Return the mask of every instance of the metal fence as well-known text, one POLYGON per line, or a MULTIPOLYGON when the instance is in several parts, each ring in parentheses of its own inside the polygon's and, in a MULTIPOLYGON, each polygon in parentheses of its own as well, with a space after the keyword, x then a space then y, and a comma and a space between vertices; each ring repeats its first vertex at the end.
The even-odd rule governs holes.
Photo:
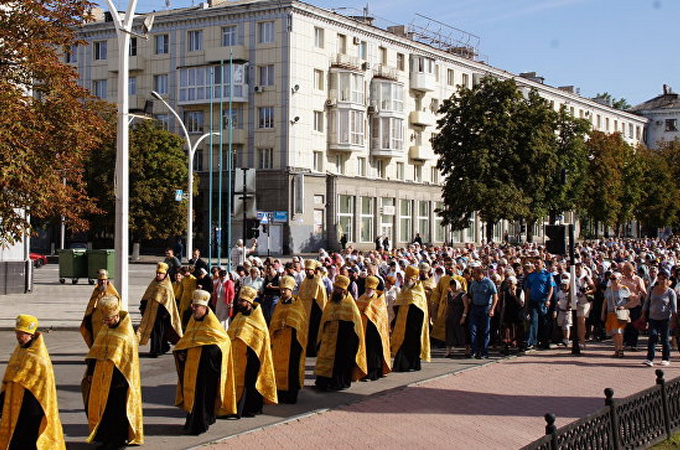
POLYGON ((605 406, 596 412, 558 429, 555 425, 556 416, 550 413, 545 415, 546 425, 546 435, 526 446, 521 450, 587 450, 631 449, 646 448, 671 437, 672 433, 680 429, 680 377, 666 383, 663 370, 656 369, 656 384, 651 388, 622 399, 613 399, 614 391, 610 388, 605 389, 605 406))

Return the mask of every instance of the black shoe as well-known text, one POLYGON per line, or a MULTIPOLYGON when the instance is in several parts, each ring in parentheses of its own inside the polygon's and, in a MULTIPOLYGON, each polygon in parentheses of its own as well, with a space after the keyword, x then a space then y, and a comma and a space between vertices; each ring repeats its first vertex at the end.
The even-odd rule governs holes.
POLYGON ((479 354, 475 354, 474 358, 477 359, 482 359, 482 356, 479 354))

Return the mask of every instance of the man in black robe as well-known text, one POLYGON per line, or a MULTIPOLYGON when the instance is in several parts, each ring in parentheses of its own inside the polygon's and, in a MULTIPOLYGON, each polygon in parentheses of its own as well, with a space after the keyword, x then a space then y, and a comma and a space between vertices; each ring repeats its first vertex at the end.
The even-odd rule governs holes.
POLYGON ((188 413, 184 427, 187 434, 198 435, 208 430, 209 426, 215 423, 216 417, 235 414, 236 410, 233 369, 230 340, 216 316, 209 308, 210 293, 202 290, 195 290, 192 297, 192 315, 185 334, 175 347, 174 351, 176 358, 179 382, 175 404, 188 413))
POLYGON ((325 306, 319 329, 317 358, 315 370, 316 377, 315 386, 323 390, 332 391, 346 389, 350 387, 352 381, 356 381, 362 378, 367 374, 366 361, 366 350, 361 316, 358 307, 348 290, 350 279, 339 274, 336 278, 330 300, 325 306))
POLYGON ((396 316, 394 322, 391 345, 394 358, 392 370, 396 372, 415 371, 421 370, 421 360, 430 361, 430 353, 428 306, 425 292, 419 280, 419 268, 409 265, 406 269, 406 278, 405 283, 397 297, 394 308, 396 316))

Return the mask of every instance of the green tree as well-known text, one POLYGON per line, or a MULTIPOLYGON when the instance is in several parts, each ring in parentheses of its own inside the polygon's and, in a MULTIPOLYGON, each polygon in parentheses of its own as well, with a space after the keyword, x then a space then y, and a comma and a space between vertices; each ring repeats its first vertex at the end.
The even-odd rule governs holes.
POLYGON ((587 157, 586 137, 590 130, 590 122, 584 119, 573 118, 564 105, 557 114, 555 127, 556 133, 556 152, 558 173, 551 183, 546 186, 547 209, 553 217, 557 212, 573 210, 582 196, 586 177, 587 157))
POLYGON ((584 185, 584 194, 581 198, 580 207, 595 223, 595 230, 598 223, 603 223, 607 226, 615 226, 621 209, 621 204, 620 200, 623 182, 622 169, 626 144, 620 134, 607 134, 593 130, 587 143, 588 161, 586 172, 586 179, 584 185))
POLYGON ((502 219, 513 219, 527 215, 529 202, 525 197, 522 188, 515 183, 516 177, 515 170, 519 162, 517 124, 517 117, 522 108, 523 99, 513 80, 499 80, 492 77, 485 77, 472 89, 462 88, 449 99, 445 100, 439 111, 443 116, 438 122, 438 133, 431 140, 435 153, 439 156, 437 167, 446 176, 443 191, 444 208, 439 212, 445 224, 449 224, 455 229, 467 228, 473 212, 478 211, 482 220, 487 222, 487 239, 492 240, 493 224, 502 219))
POLYGON ((658 151, 663 157, 673 176, 676 180, 680 180, 680 139, 676 138, 673 141, 667 141, 663 140, 659 142, 658 151))
POLYGON ((527 224, 527 240, 532 241, 534 224, 547 213, 550 205, 549 196, 549 187, 554 184, 559 172, 557 152, 557 137, 555 132, 557 113, 550 107, 548 102, 538 94, 537 90, 531 90, 515 118, 517 125, 516 132, 518 136, 517 161, 513 171, 516 185, 521 187, 524 197, 529 204, 523 217, 527 224))
MULTIPOLYGON (((130 229, 133 242, 149 239, 160 238, 164 239, 182 233, 185 229, 187 209, 186 199, 180 202, 174 200, 175 189, 185 189, 188 176, 187 157, 182 148, 183 142, 178 136, 160 128, 152 121, 144 121, 133 125, 130 135, 130 229)), ((90 195, 98 197, 100 207, 106 213, 92 217, 93 229, 103 233, 112 233, 114 228, 115 201, 113 183, 115 160, 115 142, 112 142, 100 152, 92 156, 87 175, 90 195)))
POLYGON ((632 105, 629 104, 625 98, 621 98, 617 99, 607 92, 602 93, 598 93, 594 98, 595 100, 599 99, 603 99, 610 103, 612 107, 617 109, 624 110, 630 109, 632 105))
POLYGON ((621 234, 623 225, 635 219, 635 212, 638 208, 645 191, 648 187, 644 176, 645 166, 645 161, 640 153, 644 149, 640 148, 635 149, 631 145, 626 144, 621 146, 623 153, 621 172, 622 179, 626 181, 622 185, 622 189, 620 195, 620 201, 621 207, 618 214, 616 226, 617 234, 621 234))
POLYGON ((86 229, 89 223, 83 217, 98 210, 87 194, 83 178, 84 162, 91 150, 98 147, 111 130, 105 127, 101 111, 104 106, 77 84, 78 76, 74 68, 63 62, 59 52, 75 43, 75 29, 84 21, 90 2, 78 0, 26 0, 18 2, 1 2, 0 16, 0 125, 0 245, 14 242, 32 227, 23 212, 29 213, 33 218, 47 219, 64 216, 71 229, 77 231, 86 229))
POLYGON ((641 149, 638 154, 641 161, 642 173, 642 181, 641 198, 637 205, 635 215, 643 229, 650 230, 662 227, 677 225, 678 221, 679 208, 677 201, 680 191, 676 180, 679 179, 674 175, 665 153, 652 150, 641 149))

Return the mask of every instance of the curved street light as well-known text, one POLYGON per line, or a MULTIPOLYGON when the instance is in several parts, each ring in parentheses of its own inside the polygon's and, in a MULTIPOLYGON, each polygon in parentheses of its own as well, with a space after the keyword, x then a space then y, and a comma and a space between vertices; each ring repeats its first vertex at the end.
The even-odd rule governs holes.
POLYGON ((156 99, 163 103, 170 112, 177 120, 182 130, 186 140, 188 149, 188 183, 187 194, 188 198, 187 211, 187 227, 186 248, 187 260, 190 260, 189 256, 193 250, 193 166, 194 156, 199 144, 206 138, 212 135, 220 135, 216 132, 210 132, 203 135, 192 145, 190 137, 186 127, 183 121, 178 114, 163 98, 160 94, 155 91, 151 91, 151 95, 156 99))

